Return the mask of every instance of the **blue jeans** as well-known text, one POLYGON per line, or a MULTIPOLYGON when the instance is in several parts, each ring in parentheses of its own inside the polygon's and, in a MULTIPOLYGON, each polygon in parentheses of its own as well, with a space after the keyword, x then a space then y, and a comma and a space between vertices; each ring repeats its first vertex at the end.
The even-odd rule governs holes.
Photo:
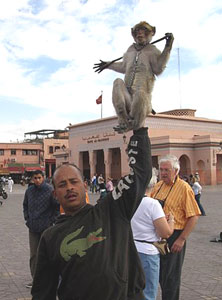
POLYGON ((200 202, 200 200, 201 194, 197 194, 196 196, 195 194, 195 199, 198 205, 202 215, 205 216, 206 216, 205 210, 204 209, 200 202))
POLYGON ((138 252, 144 270, 146 282, 146 286, 143 292, 144 292, 145 298, 147 300, 155 300, 157 296, 159 279, 160 259, 160 255, 158 254, 154 255, 150 255, 138 252))

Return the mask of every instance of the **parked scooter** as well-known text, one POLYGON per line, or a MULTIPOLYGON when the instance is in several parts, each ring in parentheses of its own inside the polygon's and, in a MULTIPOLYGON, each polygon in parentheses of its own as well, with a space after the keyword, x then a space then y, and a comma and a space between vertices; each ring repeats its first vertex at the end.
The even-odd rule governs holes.
POLYGON ((4 187, 2 186, 0 186, 0 196, 4 198, 2 199, 7 199, 8 197, 8 195, 4 187))

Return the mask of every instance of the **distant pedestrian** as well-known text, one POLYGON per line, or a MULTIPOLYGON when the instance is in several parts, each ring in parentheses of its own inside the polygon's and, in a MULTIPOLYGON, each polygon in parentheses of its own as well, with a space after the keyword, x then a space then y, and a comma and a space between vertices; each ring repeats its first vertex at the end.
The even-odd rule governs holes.
POLYGON ((97 178, 95 173, 91 180, 91 189, 92 193, 97 192, 97 178))
POLYGON ((200 182, 200 177, 198 172, 196 171, 194 176, 196 180, 196 181, 200 182))
POLYGON ((98 180, 99 191, 105 188, 104 185, 105 187, 105 182, 104 184, 105 181, 102 174, 101 173, 98 177, 98 178, 97 182, 98 180))
POLYGON ((198 205, 201 212, 202 217, 203 216, 206 216, 205 210, 204 209, 200 202, 201 195, 202 189, 202 187, 198 181, 198 179, 194 177, 192 188, 194 192, 195 198, 196 201, 198 205))
POLYGON ((111 192, 112 191, 114 187, 113 186, 112 178, 108 177, 108 179, 106 183, 106 188, 107 192, 111 192))
MULTIPOLYGON (((23 212, 26 225, 29 229, 30 260, 30 268, 32 279, 34 276, 36 265, 36 260, 37 250, 41 236, 44 230, 51 226, 55 222, 55 218, 59 213, 59 205, 53 196, 53 187, 44 181, 44 173, 40 170, 36 170, 33 174, 33 180, 34 184, 28 187, 25 193, 23 204, 23 212)), ((32 283, 26 285, 27 289, 32 287, 32 283)))
POLYGON ((6 180, 7 179, 3 176, 1 177, 1 181, 3 184, 3 186, 5 186, 6 180))
POLYGON ((14 182, 12 178, 10 177, 9 176, 8 183, 8 189, 9 193, 12 193, 13 186, 14 182))

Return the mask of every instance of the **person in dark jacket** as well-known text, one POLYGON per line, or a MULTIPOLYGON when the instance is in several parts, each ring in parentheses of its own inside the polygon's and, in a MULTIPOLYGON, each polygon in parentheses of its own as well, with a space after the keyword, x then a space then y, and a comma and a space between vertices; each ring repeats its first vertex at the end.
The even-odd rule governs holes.
MULTIPOLYGON (((32 279, 34 275, 36 264, 36 260, 37 248, 43 231, 53 224, 55 221, 55 217, 59 212, 59 204, 56 200, 53 195, 53 187, 44 181, 44 175, 41 170, 37 170, 33 172, 33 185, 29 186, 25 193, 23 204, 23 212, 26 225, 29 229, 30 260, 30 268, 32 279)), ((32 283, 26 285, 27 289, 32 287, 32 283)))
POLYGON ((106 195, 99 203, 94 206, 86 203, 84 185, 80 171, 75 165, 67 164, 58 167, 53 176, 53 180, 55 195, 65 211, 65 215, 59 217, 56 225, 48 229, 43 233, 39 246, 37 264, 31 293, 33 300, 55 300, 57 295, 60 300, 140 300, 144 300, 143 290, 145 286, 145 279, 142 267, 133 239, 130 221, 140 203, 152 174, 150 143, 147 133, 147 127, 136 130, 130 140, 128 147, 130 174, 121 178, 114 190, 106 195))

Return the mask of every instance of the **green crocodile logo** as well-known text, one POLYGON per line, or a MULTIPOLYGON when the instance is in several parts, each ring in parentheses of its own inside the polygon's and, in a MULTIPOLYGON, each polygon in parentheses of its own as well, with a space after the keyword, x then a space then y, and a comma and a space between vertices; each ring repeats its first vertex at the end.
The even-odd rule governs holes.
POLYGON ((76 237, 80 234, 84 227, 83 225, 82 227, 78 229, 74 232, 66 236, 62 242, 60 248, 60 253, 62 257, 63 257, 65 261, 69 261, 72 256, 76 254, 80 256, 81 257, 85 255, 86 255, 86 250, 93 246, 96 243, 103 241, 107 237, 99 236, 97 235, 102 232, 102 228, 100 228, 96 231, 88 234, 87 237, 78 239, 73 239, 76 237))

